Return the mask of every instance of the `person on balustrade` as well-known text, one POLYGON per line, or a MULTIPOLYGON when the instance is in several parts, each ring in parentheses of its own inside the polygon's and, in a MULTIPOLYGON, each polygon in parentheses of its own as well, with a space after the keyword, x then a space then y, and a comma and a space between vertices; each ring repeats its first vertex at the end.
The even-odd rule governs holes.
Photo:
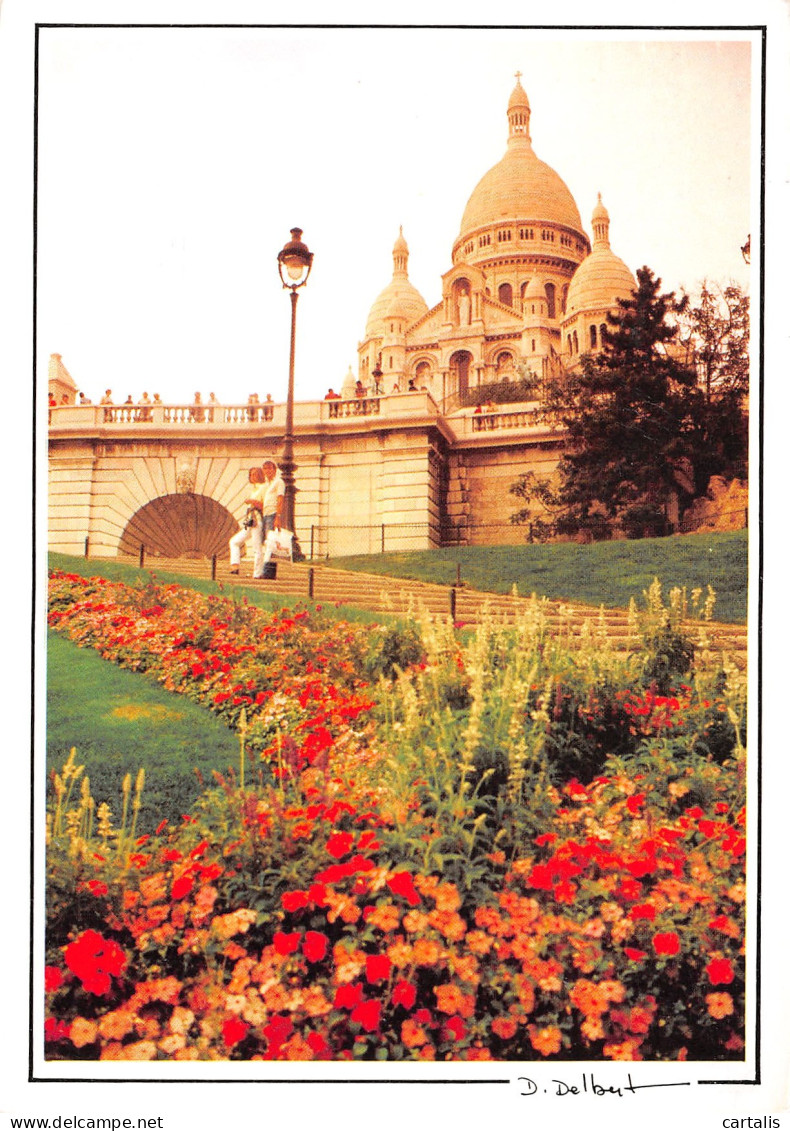
POLYGON ((238 532, 230 538, 229 542, 231 574, 239 574, 242 546, 250 541, 254 560, 262 555, 262 544, 264 535, 262 511, 266 484, 263 469, 258 466, 249 469, 249 479, 252 489, 244 501, 246 509, 238 532))

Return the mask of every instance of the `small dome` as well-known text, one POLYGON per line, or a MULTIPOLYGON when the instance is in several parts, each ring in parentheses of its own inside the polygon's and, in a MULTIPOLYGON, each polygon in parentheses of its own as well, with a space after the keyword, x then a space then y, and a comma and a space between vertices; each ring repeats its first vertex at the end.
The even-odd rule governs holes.
POLYGON ((355 396, 356 388, 356 379, 353 374, 351 366, 350 366, 341 386, 341 396, 345 399, 353 398, 355 396))
POLYGON ((529 101, 526 92, 520 82, 520 74, 517 74, 517 81, 509 100, 508 105, 508 111, 517 107, 524 107, 529 108, 529 101))
POLYGON ((573 276, 569 286, 566 307, 566 317, 586 310, 595 311, 617 309, 617 299, 629 298, 636 287, 635 278, 623 260, 613 253, 609 245, 609 214, 601 202, 599 193, 599 200, 593 214, 593 225, 594 237, 592 250, 579 266, 573 276))
POLYGON ((536 298, 546 300, 546 294, 545 287, 538 276, 533 276, 526 288, 523 296, 524 300, 536 298))
POLYGON ((592 217, 593 224, 594 223, 599 220, 604 220, 608 222, 610 218, 607 210, 603 204, 600 193, 598 193, 598 200, 596 205, 593 210, 592 217))
POLYGON ((407 272, 408 254, 408 246, 403 236, 402 227, 393 249, 393 279, 382 291, 371 306, 367 321, 365 334, 367 338, 383 336, 385 323, 388 318, 396 317, 405 320, 407 326, 424 315, 429 309, 427 304, 416 288, 409 281, 407 272))

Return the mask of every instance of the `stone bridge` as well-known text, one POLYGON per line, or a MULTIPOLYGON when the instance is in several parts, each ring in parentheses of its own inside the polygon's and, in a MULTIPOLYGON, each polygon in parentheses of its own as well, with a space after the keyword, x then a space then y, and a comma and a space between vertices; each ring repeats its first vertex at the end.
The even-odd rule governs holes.
MULTIPOLYGON (((529 405, 476 415, 467 410, 445 416, 427 390, 383 396, 295 403, 296 530, 306 555, 316 558, 341 554, 429 548, 447 543, 515 540, 506 512, 517 504, 507 488, 528 467, 550 471, 556 462, 559 441, 529 405), (475 527, 486 532, 485 537, 469 537, 475 527)), ((165 557, 222 557, 244 511, 249 468, 281 453, 285 422, 285 404, 197 404, 106 405, 59 403, 49 407, 49 549, 101 557, 144 554, 165 557)))

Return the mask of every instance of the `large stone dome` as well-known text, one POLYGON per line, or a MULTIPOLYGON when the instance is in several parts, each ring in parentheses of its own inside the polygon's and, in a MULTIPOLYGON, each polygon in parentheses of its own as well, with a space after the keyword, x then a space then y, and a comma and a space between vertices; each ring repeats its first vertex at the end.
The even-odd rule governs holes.
POLYGON ((593 245, 590 255, 586 257, 576 270, 569 286, 566 308, 566 317, 585 311, 616 310, 618 298, 629 298, 636 287, 635 278, 623 260, 612 252, 609 242, 609 214, 603 205, 599 194, 598 202, 593 213, 593 245))
POLYGON ((534 153, 529 134, 530 103, 518 80, 508 105, 509 134, 507 150, 503 158, 484 175, 470 196, 463 215, 457 245, 476 230, 508 220, 531 223, 555 223, 582 233, 580 213, 569 188, 558 174, 534 153))
POLYGON ((379 337, 384 335, 384 324, 388 318, 404 319, 407 326, 424 315, 429 309, 423 297, 409 280, 407 272, 408 248, 401 230, 393 248, 393 279, 381 292, 371 306, 366 325, 366 338, 379 337))

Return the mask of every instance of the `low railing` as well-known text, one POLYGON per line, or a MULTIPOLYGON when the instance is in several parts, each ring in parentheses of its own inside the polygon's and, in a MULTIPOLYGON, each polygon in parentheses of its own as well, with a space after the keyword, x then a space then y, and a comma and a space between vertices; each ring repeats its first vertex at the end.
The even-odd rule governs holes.
MULTIPOLYGON (((286 408, 284 403, 244 404, 168 404, 157 403, 132 405, 59 405, 49 407, 48 421, 50 426, 79 430, 116 425, 126 426, 130 425, 176 427, 208 426, 241 428, 246 426, 274 424, 280 429, 284 428, 286 408)), ((359 417, 388 415, 392 417, 421 415, 438 416, 440 411, 430 392, 420 391, 385 395, 303 401, 294 403, 294 420, 296 424, 312 424, 359 417)))

